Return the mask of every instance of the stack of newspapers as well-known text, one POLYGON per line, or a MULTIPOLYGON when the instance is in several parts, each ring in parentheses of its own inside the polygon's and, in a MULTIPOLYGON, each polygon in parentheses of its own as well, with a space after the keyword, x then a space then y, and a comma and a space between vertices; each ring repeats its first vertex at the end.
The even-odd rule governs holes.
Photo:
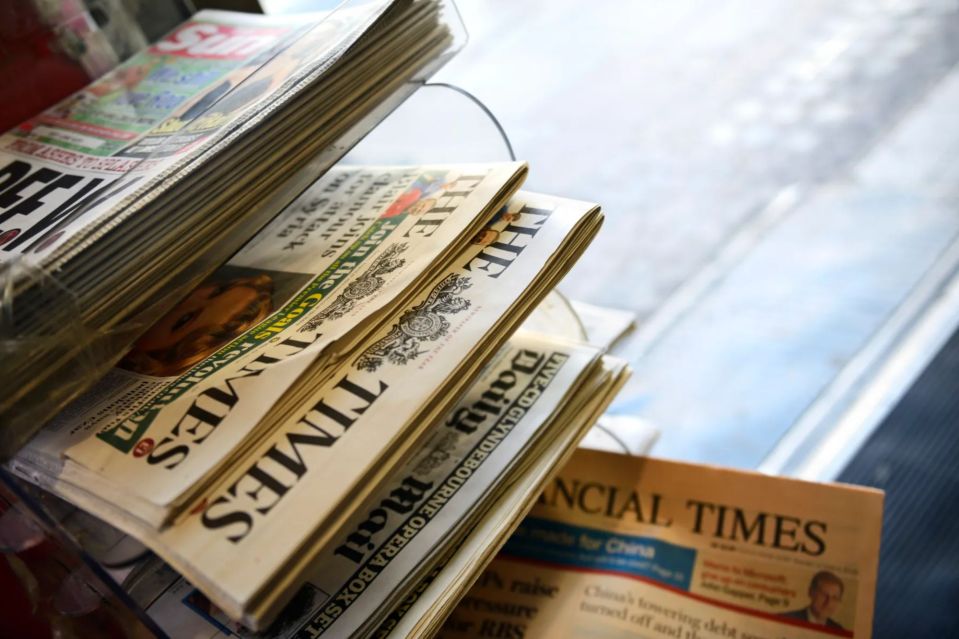
POLYGON ((0 138, 0 456, 14 473, 155 552, 128 577, 132 593, 152 589, 150 613, 173 636, 211 636, 196 623, 251 637, 386 636, 418 599, 417 628, 435 628, 528 510, 540 489, 603 412, 627 378, 629 369, 598 346, 557 337, 549 312, 521 327, 587 248, 603 221, 598 205, 519 191, 528 171, 525 163, 332 167, 337 158, 443 58, 455 37, 448 12, 438 0, 373 0, 291 20, 204 11, 125 64, 0 138), (442 575, 442 596, 418 596, 442 575), (164 613, 190 600, 193 616, 164 613))
MULTIPOLYGON (((464 591, 529 508, 550 473, 560 466, 626 380, 628 368, 598 347, 517 329, 582 254, 600 227, 603 215, 595 204, 518 191, 527 171, 523 163, 397 167, 336 167, 324 175, 230 259, 148 328, 114 369, 40 431, 11 461, 13 471, 143 542, 178 574, 150 611, 161 623, 214 622, 247 636, 383 636, 401 619, 408 604, 446 565, 463 567, 442 573, 457 583, 443 597, 464 591), (189 597, 197 605, 195 618, 163 614, 162 605, 189 597)), ((431 615, 438 619, 455 603, 437 600, 431 615)), ((207 636, 174 626, 170 636, 207 636)))
POLYGON ((97 374, 109 368, 139 332, 233 253, 336 160, 375 121, 386 104, 441 61, 454 38, 439 0, 379 0, 348 3, 334 11, 290 19, 204 11, 106 76, 0 137, 0 417, 0 457, 7 457, 61 406, 80 393, 95 374, 77 375, 79 368, 97 374))

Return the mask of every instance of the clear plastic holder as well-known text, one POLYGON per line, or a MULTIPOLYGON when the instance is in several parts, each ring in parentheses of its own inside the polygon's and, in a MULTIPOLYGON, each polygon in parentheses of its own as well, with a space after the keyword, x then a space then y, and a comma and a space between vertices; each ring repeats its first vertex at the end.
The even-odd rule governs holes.
POLYGON ((510 140, 504 128, 496 117, 480 99, 461 87, 445 82, 428 81, 400 107, 385 120, 343 158, 343 164, 377 165, 390 164, 452 164, 491 160, 504 161, 517 159, 510 140))
MULTIPOLYGON (((360 101, 356 110, 364 113, 331 144, 319 148, 311 139, 299 140, 287 157, 272 159, 284 168, 265 168, 263 191, 212 245, 196 246, 191 259, 182 261, 137 293, 139 301, 121 321, 91 320, 85 310, 85 300, 64 279, 64 266, 71 259, 68 242, 51 252, 56 259, 42 265, 31 254, 0 264, 0 394, 0 460, 9 458, 45 423, 104 375, 152 323, 231 256, 428 79, 466 44, 466 31, 452 0, 439 0, 440 19, 450 32, 441 50, 412 76, 381 87, 386 96, 374 103, 360 101), (286 174, 270 178, 269 173, 282 170, 286 174), (25 376, 24 370, 40 373, 25 376)), ((183 118, 179 130, 163 141, 164 146, 195 145, 157 178, 131 192, 129 198, 142 205, 162 196, 166 189, 194 172, 224 160, 224 150, 249 143, 267 134, 296 135, 295 124, 314 115, 304 112, 291 113, 297 120, 287 132, 279 120, 267 131, 265 116, 279 107, 277 100, 291 101, 306 95, 268 92, 222 128, 204 133, 203 126, 223 104, 274 78, 280 58, 301 44, 303 55, 309 55, 307 46, 346 21, 346 11, 362 12, 377 3, 364 0, 344 0, 322 20, 260 58, 250 73, 214 100, 183 118)), ((304 75, 301 69, 276 86, 284 91, 303 86, 323 73, 332 63, 326 62, 304 75)), ((145 154, 121 179, 133 179, 144 166, 163 164, 168 159, 157 152, 145 154)), ((186 206, 212 196, 197 185, 195 198, 173 203, 186 206)), ((223 198, 227 205, 244 196, 238 190, 230 200, 229 188, 223 198)), ((66 227, 53 226, 42 238, 66 231, 66 227)), ((132 223, 130 217, 111 221, 111 227, 132 223)), ((160 228, 161 221, 150 221, 145 229, 160 228)), ((244 167, 259 161, 253 156, 244 159, 244 167)), ((178 243, 188 247, 193 239, 184 236, 178 243)), ((356 40, 377 35, 369 32, 356 40)))
MULTIPOLYGON (((16 281, 31 280, 46 297, 43 302, 56 310, 42 332, 30 335, 34 345, 45 345, 52 339, 67 349, 79 343, 70 365, 62 371, 54 394, 25 407, 35 419, 45 420, 107 371, 140 334, 232 254, 337 161, 385 164, 455 162, 515 158, 509 139, 494 115, 476 98, 457 86, 427 80, 465 44, 466 32, 451 0, 442 2, 458 33, 449 48, 356 123, 334 144, 320 151, 259 206, 260 213, 245 220, 236 231, 164 287, 163 295, 137 309, 117 325, 103 330, 70 320, 78 316, 78 299, 54 275, 21 262, 1 267, 22 270, 16 274, 0 275, 0 358, 15 348, 31 348, 23 343, 13 344, 6 338, 16 319, 7 289, 16 281), (424 144, 414 147, 409 135, 420 131, 420 143, 439 130, 424 144)), ((118 637, 166 637, 163 631, 121 584, 131 568, 152 554, 144 546, 54 496, 19 480, 0 466, 0 553, 15 557, 31 544, 55 545, 75 568, 69 572, 70 588, 86 593, 85 604, 53 615, 73 615, 69 621, 79 628, 92 621, 118 637), (33 531, 33 538, 18 547, 5 539, 3 523, 8 511, 15 530, 33 531)), ((556 292, 547 306, 564 318, 569 330, 582 334, 582 326, 566 299, 556 292)), ((0 445, 7 445, 6 423, 0 431, 0 445)))
MULTIPOLYGON (((156 288, 158 293, 119 322, 104 328, 81 321, 81 301, 57 275, 24 259, 0 264, 0 362, 0 384, 17 384, 5 363, 35 353, 53 353, 61 363, 37 390, 8 405, 0 402, 0 457, 7 458, 21 446, 34 431, 105 374, 147 328, 235 252, 417 90, 466 44, 466 31, 452 0, 441 0, 442 11, 452 37, 444 51, 390 93, 329 146, 320 150, 283 180, 282 185, 257 204, 256 212, 235 225, 230 234, 156 288), (18 291, 31 290, 31 303, 47 313, 20 314, 18 291)), ((163 631, 119 584, 129 567, 150 553, 142 545, 52 495, 21 481, 0 465, 0 560, 12 568, 8 575, 28 598, 34 597, 34 610, 42 610, 55 636, 98 636, 123 638, 164 637, 163 631), (56 573, 56 580, 43 576, 56 573)), ((255 81, 255 71, 223 98, 255 81)), ((336 12, 365 3, 348 0, 338 5, 336 12)), ((215 102, 189 120, 194 123, 215 108, 215 102)))
POLYGON ((59 520, 52 518, 40 504, 44 497, 39 491, 3 473, 0 477, 0 582, 4 594, 3 613, 0 617, 0 636, 41 637, 131 639, 166 636, 157 624, 84 549, 59 520))

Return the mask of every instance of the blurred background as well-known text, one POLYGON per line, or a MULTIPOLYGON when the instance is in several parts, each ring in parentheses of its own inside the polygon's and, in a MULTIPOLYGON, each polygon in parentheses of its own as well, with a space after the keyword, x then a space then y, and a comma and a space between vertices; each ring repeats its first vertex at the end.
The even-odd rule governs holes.
POLYGON ((954 270, 959 188, 959 76, 952 72, 959 53, 959 4, 937 0, 815 2, 767 0, 600 3, 587 9, 580 2, 497 3, 464 1, 458 3, 472 39, 438 77, 473 91, 495 113, 510 136, 518 157, 531 163, 527 188, 601 202, 608 217, 605 230, 563 287, 568 297, 636 311, 639 329, 622 347, 636 369, 634 383, 616 409, 648 418, 663 430, 657 451, 666 456, 753 468, 765 462, 786 432, 844 383, 862 387, 931 304, 954 270))
POLYGON ((959 504, 959 362, 957 265, 959 261, 959 3, 951 0, 788 0, 510 3, 461 0, 458 4, 472 38, 438 78, 475 92, 500 119, 519 157, 532 165, 527 188, 601 202, 608 220, 597 241, 561 288, 571 298, 635 311, 638 329, 617 348, 635 367, 635 376, 611 412, 641 417, 662 432, 653 454, 820 480, 838 480, 880 487, 887 491, 875 628, 876 637, 954 637, 959 585, 959 518, 947 504, 959 504))
MULTIPOLYGON (((608 221, 594 245, 561 287, 568 298, 635 312, 637 328, 616 347, 636 372, 611 412, 644 420, 661 432, 654 455, 819 480, 839 480, 884 488, 888 494, 875 628, 877 637, 953 637, 959 588, 959 477, 954 469, 959 455, 959 111, 959 0, 694 0, 615 2, 457 0, 469 37, 469 44, 434 79, 470 91, 496 115, 518 156, 531 164, 526 189, 602 203, 608 221)), ((87 81, 202 6, 282 12, 337 4, 307 0, 198 1, 0 2, 2 41, 0 116, 18 122, 48 84, 16 73, 16 55, 47 46, 60 86, 87 81)), ((463 95, 441 87, 423 87, 354 151, 353 161, 400 162, 490 161, 509 158, 495 125, 463 95)))
MULTIPOLYGON (((959 476, 954 469, 959 455, 959 288, 959 3, 952 0, 752 0, 585 3, 561 0, 543 3, 461 0, 457 3, 469 33, 469 44, 435 78, 471 91, 497 115, 519 158, 531 163, 527 188, 601 203, 608 219, 597 240, 561 287, 569 298, 635 312, 638 328, 615 348, 636 370, 611 412, 647 421, 661 433, 652 454, 824 481, 838 480, 883 488, 886 500, 875 637, 954 637, 959 584, 959 476)), ((508 157, 495 129, 463 96, 430 88, 421 90, 355 152, 379 160, 464 161, 508 157)))

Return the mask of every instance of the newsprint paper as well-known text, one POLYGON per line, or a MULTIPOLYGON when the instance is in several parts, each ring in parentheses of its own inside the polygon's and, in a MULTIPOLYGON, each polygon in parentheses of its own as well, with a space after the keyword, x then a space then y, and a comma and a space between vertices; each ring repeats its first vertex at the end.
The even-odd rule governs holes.
MULTIPOLYGON (((567 271, 595 235, 602 218, 597 205, 520 192, 455 259, 446 272, 438 274, 408 306, 339 363, 333 376, 312 390, 282 419, 243 451, 242 460, 219 472, 181 519, 160 531, 108 500, 91 494, 89 484, 68 475, 69 465, 48 486, 55 492, 140 539, 166 559, 232 617, 254 627, 264 624, 294 592, 297 580, 393 468, 406 459, 429 426, 442 417, 529 312, 567 271)), ((191 428, 171 432, 172 436, 201 437, 201 448, 212 439, 208 425, 191 433, 191 428)), ((25 456, 15 460, 14 470, 36 481, 37 468, 25 456)), ((319 329, 305 324, 299 328, 301 337, 319 329)), ((135 473, 125 477, 132 487, 139 481, 135 473)), ((57 455, 55 447, 44 452, 48 459, 57 455)))
MULTIPOLYGON (((202 594, 173 572, 159 569, 145 577, 154 582, 149 612, 172 637, 220 637, 234 634, 246 637, 342 637, 369 634, 401 599, 481 520, 487 516, 498 495, 545 460, 557 461, 549 452, 559 443, 569 451, 576 439, 610 401, 619 384, 622 365, 604 361, 598 348, 523 332, 510 340, 454 409, 432 427, 429 434, 405 464, 398 468, 309 568, 307 582, 278 620, 263 633, 252 633, 217 611, 202 594)), ((505 518, 506 522, 519 516, 516 511, 505 518)))
POLYGON ((879 550, 883 495, 879 490, 841 485, 818 484, 739 471, 580 449, 541 495, 536 506, 443 626, 441 637, 640 637, 652 639, 795 639, 830 636, 868 638, 871 632, 879 550))
POLYGON ((126 63, 0 138, 0 279, 5 315, 2 337, 9 345, 0 376, 0 456, 8 457, 69 401, 98 379, 154 316, 167 311, 179 297, 236 251, 337 158, 373 120, 373 109, 385 110, 401 97, 398 89, 449 45, 451 36, 437 3, 427 0, 355 3, 325 14, 277 18, 225 12, 202 12, 126 63))
POLYGON ((297 21, 215 11, 202 11, 163 38, 106 75, 0 137, 0 190, 5 190, 0 210, 0 265, 16 257, 35 262, 49 257, 54 249, 66 244, 78 246, 120 219, 120 211, 142 207, 147 201, 130 197, 161 186, 160 181, 171 176, 171 167, 181 168, 229 131, 229 124, 269 110, 270 102, 292 87, 284 85, 290 79, 300 80, 307 67, 328 64, 348 39, 358 37, 357 29, 383 8, 366 5, 361 9, 302 16, 297 21), (302 48, 312 43, 311 53, 291 51, 294 45, 302 48), (38 191, 31 184, 48 184, 38 191))
POLYGON ((243 447, 254 442, 297 396, 297 388, 323 381, 324 370, 352 341, 361 341, 417 294, 463 250, 516 189, 527 171, 523 163, 485 165, 335 168, 324 176, 199 287, 193 290, 141 337, 117 368, 46 427, 19 455, 61 480, 81 487, 157 529, 179 513, 243 447))

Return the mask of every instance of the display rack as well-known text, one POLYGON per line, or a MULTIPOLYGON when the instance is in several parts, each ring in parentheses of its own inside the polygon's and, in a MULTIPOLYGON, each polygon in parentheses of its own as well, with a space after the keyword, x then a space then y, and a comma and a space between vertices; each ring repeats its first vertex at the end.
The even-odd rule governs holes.
MULTIPOLYGON (((493 138, 494 153, 504 159, 516 159, 504 129, 483 103, 463 89, 447 83, 430 83, 430 78, 463 48, 468 36, 453 0, 442 0, 444 16, 453 36, 447 49, 399 87, 329 147, 319 152, 258 207, 258 212, 236 232, 212 248, 198 264, 178 276, 163 299, 137 311, 121 325, 106 332, 67 321, 76 315, 76 300, 51 274, 22 266, 51 299, 56 310, 39 338, 61 340, 66 348, 79 341, 85 345, 79 361, 85 376, 101 376, 136 336, 150 317, 154 317, 233 253, 332 166, 346 157, 346 162, 402 163, 412 161, 409 153, 397 153, 397 147, 383 141, 384 134, 402 140, 410 131, 405 122, 411 117, 422 124, 422 140, 432 140, 432 144, 419 145, 419 162, 445 160, 449 149, 439 151, 439 159, 422 154, 436 151, 442 140, 459 135, 457 149, 483 147, 493 138), (460 109, 467 119, 479 117, 486 127, 466 126, 440 132, 429 127, 429 118, 415 115, 433 109, 460 109), (391 134, 389 121, 377 137, 369 135, 396 110, 398 123, 391 134), (484 145, 464 144, 464 137, 481 133, 484 145)), ((121 638, 168 637, 121 585, 133 566, 151 554, 144 546, 56 497, 12 475, 6 467, 0 465, 0 551, 4 559, 0 573, 8 606, 15 606, 25 613, 19 631, 25 637, 42 630, 37 619, 45 619, 55 636, 121 638)), ((19 419, 45 421, 55 412, 40 394, 17 406, 19 419)), ((25 347, 7 338, 12 321, 9 305, 0 308, 6 315, 0 314, 0 353, 25 347)), ((66 388, 74 388, 76 365, 60 370, 59 379, 66 388)), ((365 0, 345 0, 337 8, 360 4, 365 0)), ((53 402, 59 409, 65 395, 53 402)))
MULTIPOLYGON (((141 333, 228 258, 349 151, 465 46, 467 33, 452 0, 438 0, 449 35, 445 49, 412 76, 389 90, 386 97, 376 105, 360 104, 368 112, 330 145, 295 163, 296 170, 273 176, 268 187, 255 186, 264 192, 250 213, 229 227, 214 244, 191 253, 191 259, 154 282, 151 291, 141 291, 140 300, 121 323, 107 326, 77 321, 84 316, 74 292, 55 269, 40 268, 30 254, 0 265, 0 355, 8 364, 44 357, 43 384, 31 378, 29 385, 17 376, 20 367, 9 365, 0 370, 0 411, 5 425, 0 431, 0 458, 6 458, 25 443, 24 439, 90 386, 91 382, 103 376, 141 333), (27 390, 10 392, 22 386, 27 390)), ((193 143, 192 126, 230 96, 253 91, 253 85, 272 79, 271 57, 260 60, 256 69, 203 109, 184 117, 182 129, 163 142, 163 148, 193 143)), ((222 162, 223 148, 232 142, 242 146, 250 142, 243 134, 260 124, 262 118, 259 112, 240 125, 231 127, 227 136, 184 164, 177 163, 162 175, 169 185, 181 179, 183 173, 205 162, 222 162)), ((326 29, 336 32, 339 14, 373 0, 344 0, 318 23, 297 36, 297 40, 326 29)), ((126 196, 138 200, 156 197, 157 191, 137 187, 126 196)), ((139 162, 163 160, 148 153, 139 162)), ((309 114, 296 113, 299 123, 309 114)), ((319 67, 313 74, 323 73, 326 67, 319 67)), ((290 154, 302 155, 298 148, 290 154)))

